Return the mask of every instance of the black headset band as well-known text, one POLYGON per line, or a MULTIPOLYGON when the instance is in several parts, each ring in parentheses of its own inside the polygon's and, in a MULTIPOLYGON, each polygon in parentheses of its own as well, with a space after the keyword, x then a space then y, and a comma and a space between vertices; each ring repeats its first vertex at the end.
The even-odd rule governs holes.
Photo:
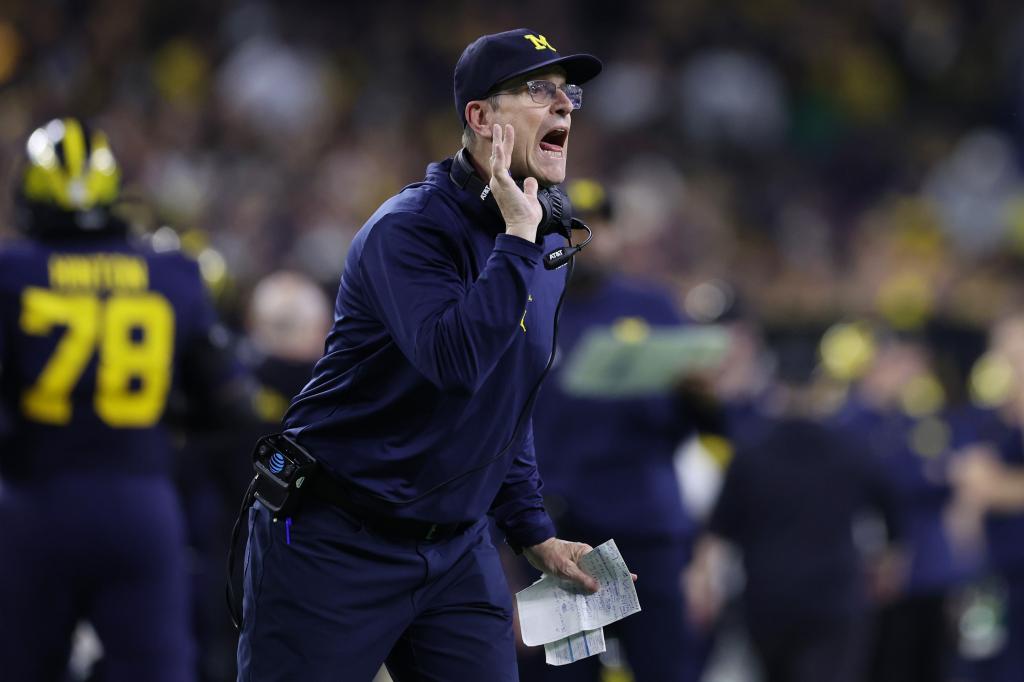
MULTIPOLYGON (((541 204, 544 214, 538 230, 539 236, 550 232, 558 232, 569 238, 571 234, 571 225, 572 210, 570 200, 557 185, 550 188, 541 188, 538 192, 538 200, 541 204)), ((490 186, 480 176, 473 165, 467 149, 462 148, 454 155, 449 174, 451 181, 459 188, 471 192, 500 217, 500 210, 490 191, 490 186)))
POLYGON ((453 183, 461 189, 470 189, 478 193, 483 190, 484 183, 475 169, 469 157, 469 151, 462 147, 454 156, 449 175, 453 183))

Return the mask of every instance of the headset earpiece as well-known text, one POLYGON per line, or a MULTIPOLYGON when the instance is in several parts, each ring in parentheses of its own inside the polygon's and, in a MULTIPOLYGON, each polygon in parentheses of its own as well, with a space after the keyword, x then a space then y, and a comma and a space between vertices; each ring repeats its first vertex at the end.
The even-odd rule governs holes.
MULTIPOLYGON (((546 188, 539 188, 537 196, 542 209, 542 217, 538 227, 538 239, 550 233, 558 233, 569 239, 571 238, 572 221, 572 207, 568 196, 559 185, 546 188)), ((500 217, 500 211, 491 193, 489 185, 478 175, 469 158, 467 150, 463 147, 454 157, 450 172, 450 178, 454 184, 473 193, 500 217)), ((517 183, 521 189, 523 183, 517 183)))

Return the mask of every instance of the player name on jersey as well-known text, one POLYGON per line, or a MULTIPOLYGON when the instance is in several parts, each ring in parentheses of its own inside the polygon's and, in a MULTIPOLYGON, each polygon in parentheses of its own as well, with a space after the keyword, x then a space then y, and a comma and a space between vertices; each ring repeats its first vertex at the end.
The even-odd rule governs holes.
POLYGON ((146 259, 137 256, 113 253, 100 253, 98 254, 52 254, 48 261, 49 280, 51 288, 67 290, 114 291, 146 291, 149 286, 149 274, 146 259))

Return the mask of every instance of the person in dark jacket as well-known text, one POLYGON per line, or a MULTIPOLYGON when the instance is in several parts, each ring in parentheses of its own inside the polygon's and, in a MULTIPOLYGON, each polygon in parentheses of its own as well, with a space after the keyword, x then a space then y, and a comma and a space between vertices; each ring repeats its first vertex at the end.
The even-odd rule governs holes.
POLYGON ((589 546, 557 539, 541 496, 532 429, 533 402, 552 360, 556 317, 570 267, 547 269, 541 260, 554 263, 567 254, 569 233, 548 230, 565 208, 556 186, 564 180, 572 113, 582 102, 581 84, 599 73, 601 62, 589 55, 562 56, 544 35, 521 29, 482 37, 466 48, 454 70, 454 94, 466 149, 428 168, 426 178, 386 201, 358 232, 348 254, 323 357, 284 417, 285 434, 309 451, 321 468, 295 512, 278 523, 259 501, 251 509, 242 628, 238 652, 239 680, 370 680, 384 662, 395 680, 517 680, 510 597, 485 521, 491 513, 508 541, 540 569, 594 591, 597 583, 576 565, 589 546))
MULTIPOLYGON (((868 589, 865 558, 854 541, 854 524, 865 511, 880 514, 894 539, 899 532, 892 492, 881 469, 864 441, 826 419, 812 377, 815 342, 800 335, 785 334, 777 341, 779 384, 764 401, 757 428, 733 433, 734 455, 708 525, 708 535, 698 543, 693 571, 705 571, 723 538, 740 549, 746 578, 743 600, 748 630, 768 682, 860 681, 867 659, 868 589)), ((889 575, 894 561, 883 561, 889 575)), ((707 580, 691 580, 691 584, 707 585, 707 580)))
POLYGON ((951 411, 935 373, 933 356, 923 339, 880 333, 872 363, 853 389, 835 420, 850 432, 863 435, 889 481, 903 533, 907 561, 906 573, 898 591, 878 606, 872 632, 873 646, 870 678, 876 682, 940 682, 947 679, 955 649, 955 630, 951 618, 951 596, 970 579, 974 566, 971 557, 957 547, 949 531, 951 495, 946 473, 953 459, 951 411))

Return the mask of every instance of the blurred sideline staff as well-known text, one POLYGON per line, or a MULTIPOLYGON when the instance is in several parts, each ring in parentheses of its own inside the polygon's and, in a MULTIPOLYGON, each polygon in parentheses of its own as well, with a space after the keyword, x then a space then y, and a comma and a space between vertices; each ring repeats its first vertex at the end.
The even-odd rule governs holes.
POLYGON ((1021 427, 1024 422, 1024 316, 1016 315, 999 320, 991 329, 988 352, 977 362, 972 384, 982 402, 991 406, 987 414, 976 414, 969 424, 972 432, 961 438, 961 451, 949 473, 958 507, 975 517, 984 534, 987 574, 995 591, 993 631, 1000 645, 989 659, 977 661, 974 672, 976 682, 1015 682, 1024 676, 1024 438, 1021 427))
MULTIPOLYGON (((653 282, 621 274, 616 267, 624 227, 617 222, 612 199, 602 185, 589 179, 570 182, 568 190, 575 212, 592 226, 597 236, 586 258, 578 261, 559 326, 558 361, 539 396, 534 421, 538 457, 545 481, 545 502, 561 536, 576 537, 594 546, 612 537, 634 571, 643 578, 635 585, 644 611, 607 631, 622 643, 626 660, 637 682, 652 680, 698 680, 700 662, 696 634, 687 626, 680 577, 690 555, 694 529, 683 504, 674 471, 673 456, 680 442, 694 430, 695 407, 704 403, 682 389, 638 397, 579 396, 566 389, 562 374, 582 339, 597 330, 644 335, 651 329, 676 327, 684 323, 669 292, 653 282)), ((535 679, 598 681, 602 673, 596 656, 565 667, 544 666, 535 679)), ((713 418, 705 418, 701 426, 716 426, 713 418)))
MULTIPOLYGON (((693 621, 708 627, 716 617, 720 603, 713 572, 725 540, 740 549, 746 581, 743 598, 747 628, 768 682, 856 682, 862 678, 868 650, 868 586, 864 578, 865 559, 854 542, 854 523, 867 511, 882 517, 892 539, 898 537, 895 503, 886 478, 864 443, 838 426, 828 423, 821 412, 824 402, 811 375, 817 344, 800 333, 786 333, 773 344, 778 358, 775 384, 760 398, 757 411, 743 411, 742 423, 729 423, 734 453, 708 524, 706 535, 700 540, 685 582, 693 621)), ((891 546, 877 557, 881 585, 894 583, 899 553, 891 546)))
POLYGON ((311 377, 314 364, 323 352, 323 341, 331 324, 331 305, 325 294, 311 279, 299 272, 282 270, 268 275, 259 281, 252 290, 245 313, 246 336, 240 340, 237 355, 254 381, 250 391, 251 413, 245 425, 251 429, 215 433, 204 441, 203 450, 242 452, 244 456, 208 458, 214 478, 233 508, 252 477, 251 446, 258 435, 279 427, 292 397, 298 394, 311 377))
POLYGON ((79 619, 91 621, 104 646, 103 679, 180 682, 195 679, 195 648, 190 633, 182 511, 170 477, 172 447, 163 423, 171 391, 181 390, 208 420, 227 419, 246 402, 242 375, 226 350, 226 333, 219 326, 196 264, 177 252, 157 253, 132 242, 125 224, 110 213, 119 192, 120 171, 105 135, 72 118, 53 120, 30 135, 16 193, 18 227, 27 238, 0 251, 0 344, 4 447, 0 451, 0 615, 0 669, 6 679, 42 681, 64 679, 70 634, 79 619))
POLYGON ((278 271, 263 278, 253 290, 247 314, 248 344, 246 356, 261 386, 261 391, 256 403, 263 422, 279 425, 292 396, 296 395, 310 378, 313 366, 324 350, 324 340, 332 323, 332 305, 322 290, 308 276, 292 271, 278 271))
MULTIPOLYGON (((944 389, 938 378, 942 358, 935 358, 924 338, 917 335, 869 332, 864 329, 871 352, 871 360, 835 420, 851 432, 867 435, 865 442, 891 484, 907 556, 906 573, 897 591, 880 604, 874 626, 870 679, 880 682, 943 682, 952 666, 956 644, 951 596, 973 576, 975 558, 957 547, 947 525, 951 510, 951 496, 946 473, 954 455, 950 428, 951 408, 946 397, 957 392, 944 389)), ((860 325, 846 325, 847 333, 859 333, 860 325)))

